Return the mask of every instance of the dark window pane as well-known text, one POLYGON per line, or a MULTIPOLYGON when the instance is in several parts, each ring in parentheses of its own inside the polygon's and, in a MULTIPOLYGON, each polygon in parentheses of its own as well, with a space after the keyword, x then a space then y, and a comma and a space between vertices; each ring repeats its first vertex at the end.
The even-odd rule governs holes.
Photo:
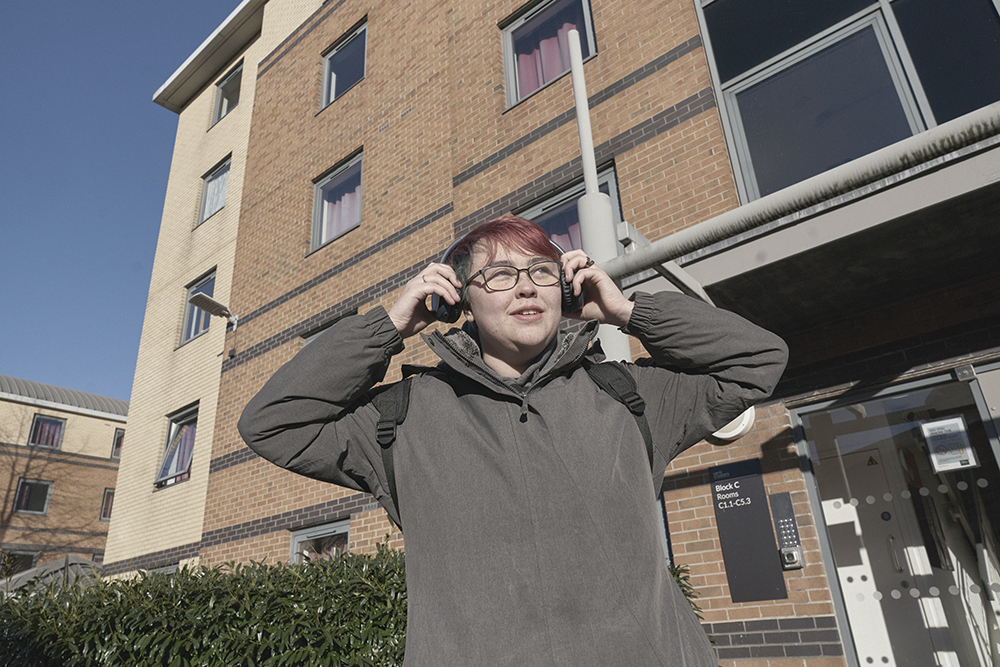
MULTIPOLYGON (((552 240, 566 252, 582 248, 580 236, 577 203, 583 193, 566 201, 533 217, 533 221, 543 228, 552 240)), ((610 191, 608 183, 599 183, 599 191, 608 196, 610 191)))
POLYGON ((765 195, 910 136, 911 130, 874 31, 869 27, 737 94, 738 107, 760 195, 765 195))
POLYGON ((897 0, 892 6, 909 51, 938 123, 946 122, 964 114, 1000 100, 1000 19, 991 0, 897 0))
POLYGON ((121 457, 122 447, 123 449, 124 429, 116 429, 113 442, 111 457, 116 459, 121 457))
POLYGON ((110 520, 112 511, 115 491, 112 489, 106 489, 105 491, 100 518, 103 520, 110 520))
POLYGON ((3 568, 0 568, 0 576, 6 577, 33 568, 37 554, 29 553, 2 553, 3 561, 3 568))
POLYGON ((337 98, 357 83, 364 77, 365 69, 365 55, 366 29, 362 31, 353 37, 329 57, 329 102, 337 98))
POLYGON ((725 82, 830 27, 874 3, 870 0, 717 0, 703 9, 720 80, 725 82))
POLYGON ((49 484, 42 482, 30 482, 22 480, 19 487, 15 504, 15 510, 36 513, 44 513, 47 508, 47 503, 49 491, 49 484))

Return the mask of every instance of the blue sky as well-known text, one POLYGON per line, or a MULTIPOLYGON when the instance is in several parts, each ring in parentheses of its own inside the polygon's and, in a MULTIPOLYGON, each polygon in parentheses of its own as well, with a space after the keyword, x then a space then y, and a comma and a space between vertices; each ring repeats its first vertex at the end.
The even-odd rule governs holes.
POLYGON ((0 374, 129 400, 178 116, 152 102, 154 92, 239 4, 239 0, 33 0, 4 3, 0 28, 0 164, 0 374))

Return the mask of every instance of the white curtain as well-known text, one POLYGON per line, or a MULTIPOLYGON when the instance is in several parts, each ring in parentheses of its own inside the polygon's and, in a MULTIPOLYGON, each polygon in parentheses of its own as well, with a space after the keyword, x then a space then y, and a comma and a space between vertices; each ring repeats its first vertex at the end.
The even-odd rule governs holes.
POLYGON ((361 185, 360 180, 354 189, 333 200, 324 201, 323 222, 321 243, 325 243, 351 229, 360 223, 361 200, 361 185))
POLYGON ((218 172, 209 177, 205 184, 205 199, 203 216, 203 220, 210 217, 225 205, 226 196, 230 166, 228 164, 218 172))

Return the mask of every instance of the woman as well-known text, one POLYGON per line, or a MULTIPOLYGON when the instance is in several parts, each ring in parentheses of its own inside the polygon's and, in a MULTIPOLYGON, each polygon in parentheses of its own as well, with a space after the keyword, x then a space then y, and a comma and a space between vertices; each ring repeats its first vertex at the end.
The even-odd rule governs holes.
POLYGON ((459 241, 443 263, 432 263, 406 285, 388 313, 380 307, 338 322, 277 372, 247 407, 238 425, 245 440, 261 456, 294 472, 371 493, 405 526, 408 596, 407 667, 589 665, 638 667, 718 664, 704 632, 667 570, 658 530, 659 512, 654 502, 668 461, 771 393, 783 369, 787 351, 782 340, 736 316, 675 293, 622 295, 609 276, 578 250, 560 255, 539 226, 521 218, 507 217, 487 222, 459 241), (379 415, 370 393, 404 343, 435 320, 428 296, 462 309, 466 325, 423 337, 442 362, 411 380, 408 411, 393 445, 398 494, 391 498, 375 432, 379 415), (599 345, 591 345, 599 322, 616 325, 639 339, 651 356, 626 366, 644 400, 654 447, 652 469, 637 422, 627 408, 596 385, 583 366, 602 361, 599 345), (562 313, 561 272, 570 291, 585 298, 577 313, 562 313), (577 333, 559 331, 562 315, 587 321, 577 333))

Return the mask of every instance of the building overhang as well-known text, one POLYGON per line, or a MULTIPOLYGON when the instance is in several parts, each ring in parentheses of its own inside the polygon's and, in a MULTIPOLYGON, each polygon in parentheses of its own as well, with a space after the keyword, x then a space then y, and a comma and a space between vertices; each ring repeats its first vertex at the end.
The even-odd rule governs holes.
POLYGON ((847 201, 833 201, 813 215, 765 226, 754 233, 732 238, 676 260, 701 285, 717 305, 737 313, 785 337, 804 332, 862 313, 995 276, 1000 255, 1000 143, 995 138, 959 151, 947 159, 867 188, 865 193, 847 201))
POLYGON ((264 6, 268 0, 244 0, 188 58, 154 94, 152 101, 176 113, 180 113, 193 97, 210 84, 232 60, 260 33, 263 21, 264 6))

